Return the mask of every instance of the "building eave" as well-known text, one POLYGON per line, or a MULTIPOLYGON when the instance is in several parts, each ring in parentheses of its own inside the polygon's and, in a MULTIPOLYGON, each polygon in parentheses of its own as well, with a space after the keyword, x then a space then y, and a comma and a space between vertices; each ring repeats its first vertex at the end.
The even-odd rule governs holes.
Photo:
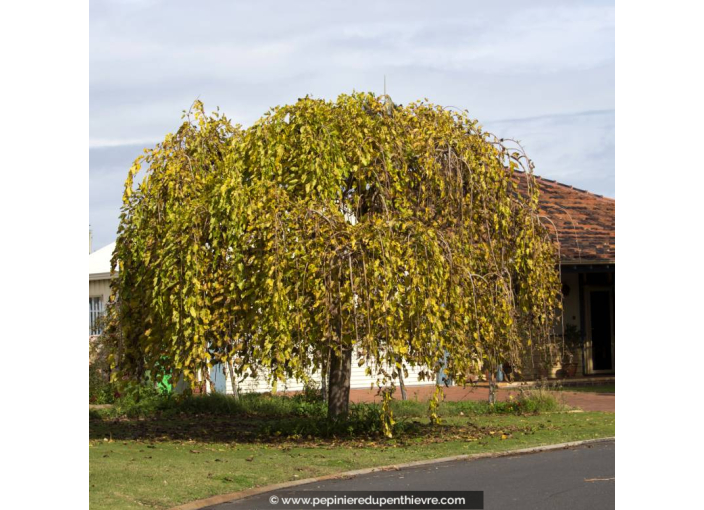
POLYGON ((571 265, 569 266, 600 265, 615 265, 615 259, 598 259, 588 260, 581 259, 583 260, 562 260, 560 264, 564 266, 571 265))
POLYGON ((89 274, 89 281, 104 280, 111 280, 111 279, 116 277, 118 273, 103 272, 105 273, 97 273, 89 274))

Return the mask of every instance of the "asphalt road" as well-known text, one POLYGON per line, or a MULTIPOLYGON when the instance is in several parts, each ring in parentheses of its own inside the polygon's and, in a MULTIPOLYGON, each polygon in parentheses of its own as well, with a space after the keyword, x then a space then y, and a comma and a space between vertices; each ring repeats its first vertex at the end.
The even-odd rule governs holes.
POLYGON ((307 491, 382 491, 411 489, 415 491, 462 490, 484 490, 484 509, 491 510, 537 509, 542 510, 568 509, 573 510, 615 509, 615 441, 609 441, 560 450, 507 457, 479 459, 472 461, 458 461, 400 470, 379 472, 343 480, 332 480, 280 490, 210 507, 210 510, 261 509, 291 508, 268 503, 272 493, 279 497, 304 496, 307 491))

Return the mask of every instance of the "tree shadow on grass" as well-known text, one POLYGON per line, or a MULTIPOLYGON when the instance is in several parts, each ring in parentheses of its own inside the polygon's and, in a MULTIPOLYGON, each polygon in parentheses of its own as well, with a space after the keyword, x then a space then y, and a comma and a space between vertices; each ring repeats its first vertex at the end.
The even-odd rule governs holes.
POLYGON ((394 443, 399 445, 453 441, 480 441, 485 438, 507 436, 517 432, 534 433, 533 427, 527 426, 479 427, 468 420, 466 424, 456 425, 432 425, 414 420, 403 421, 397 425, 392 439, 385 438, 379 431, 354 429, 354 424, 342 422, 331 426, 325 419, 301 418, 273 419, 230 417, 204 415, 198 416, 140 419, 106 419, 92 416, 89 425, 90 440, 128 440, 152 442, 167 441, 194 441, 206 443, 240 443, 263 444, 297 443, 313 446, 350 445, 368 442, 394 443))
POLYGON ((268 420, 250 420, 231 417, 215 417, 207 416, 200 416, 183 418, 177 417, 165 419, 160 418, 138 419, 102 419, 91 417, 89 424, 89 436, 91 440, 101 440, 107 437, 117 440, 134 440, 157 441, 180 440, 194 440, 204 442, 240 442, 244 443, 261 442, 268 420))

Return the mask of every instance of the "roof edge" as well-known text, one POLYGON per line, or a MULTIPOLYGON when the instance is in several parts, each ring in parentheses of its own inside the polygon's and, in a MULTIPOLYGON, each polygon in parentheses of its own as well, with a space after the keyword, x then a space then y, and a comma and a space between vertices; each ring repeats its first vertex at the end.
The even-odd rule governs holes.
MULTIPOLYGON (((603 199, 609 200, 615 202, 615 198, 599 194, 584 189, 573 187, 575 186, 567 184, 556 180, 543 177, 535 173, 531 172, 530 174, 538 181, 543 181, 547 183, 561 186, 572 190, 578 192, 587 194, 598 198, 603 199)), ((521 170, 517 169, 513 172, 521 174, 527 174, 528 172, 521 170)))
POLYGON ((103 272, 99 273, 89 273, 89 281, 102 280, 109 280, 116 277, 117 276, 117 272, 112 273, 110 272, 103 272))

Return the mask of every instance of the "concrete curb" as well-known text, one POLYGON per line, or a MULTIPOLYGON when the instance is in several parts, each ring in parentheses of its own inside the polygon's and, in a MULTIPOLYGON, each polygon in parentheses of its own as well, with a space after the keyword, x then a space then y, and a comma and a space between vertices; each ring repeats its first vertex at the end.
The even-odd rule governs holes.
POLYGON ((480 459, 522 455, 547 451, 562 449, 589 444, 614 441, 615 437, 593 439, 546 445, 514 450, 460 455, 428 460, 415 461, 407 463, 361 469, 317 477, 279 483, 215 496, 187 503, 172 508, 169 510, 198 510, 210 506, 242 499, 264 493, 328 480, 345 479, 376 472, 396 470, 462 460, 471 461, 480 459))

